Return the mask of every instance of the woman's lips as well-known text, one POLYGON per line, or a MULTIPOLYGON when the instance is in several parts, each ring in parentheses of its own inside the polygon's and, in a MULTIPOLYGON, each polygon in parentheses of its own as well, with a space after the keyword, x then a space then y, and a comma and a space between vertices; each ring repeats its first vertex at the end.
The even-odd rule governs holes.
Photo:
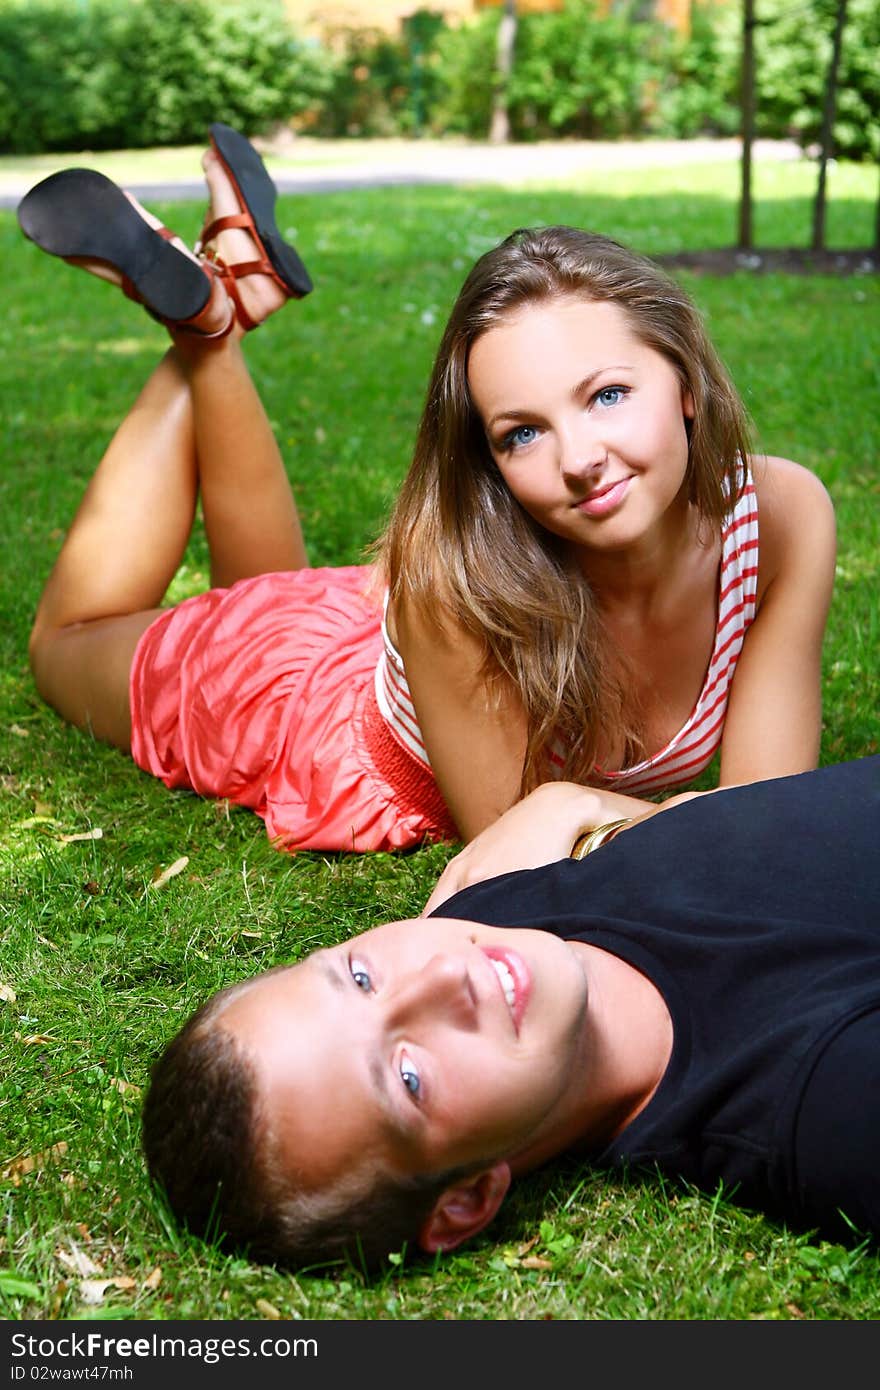
POLYGON ((591 516, 603 516, 614 510, 623 501, 632 478, 628 477, 599 489, 577 504, 577 510, 591 516))

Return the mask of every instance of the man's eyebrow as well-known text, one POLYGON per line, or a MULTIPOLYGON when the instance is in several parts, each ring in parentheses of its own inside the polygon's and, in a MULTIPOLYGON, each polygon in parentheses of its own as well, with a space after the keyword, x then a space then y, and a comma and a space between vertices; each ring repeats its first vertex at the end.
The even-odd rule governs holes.
POLYGON ((342 972, 336 963, 336 959, 325 950, 320 950, 312 955, 311 959, 313 964, 322 974, 327 982, 337 991, 342 992, 347 986, 342 972))
POLYGON ((390 1129, 395 1132, 399 1132, 401 1128, 398 1114, 392 1102, 388 1084, 387 1069, 376 1056, 371 1056, 367 1062, 372 1083, 377 1095, 381 1111, 390 1129))
MULTIPOLYGON (((402 1122, 400 1108, 394 1104, 390 1090, 387 1067, 379 1057, 373 1055, 368 1058, 368 1069, 371 1083, 376 1093, 378 1105, 387 1131, 396 1134, 406 1133, 406 1127, 402 1122)), ((338 957, 332 954, 326 948, 316 952, 309 958, 316 969, 320 971, 323 978, 336 990, 340 992, 346 990, 347 981, 345 973, 338 963, 338 957)))

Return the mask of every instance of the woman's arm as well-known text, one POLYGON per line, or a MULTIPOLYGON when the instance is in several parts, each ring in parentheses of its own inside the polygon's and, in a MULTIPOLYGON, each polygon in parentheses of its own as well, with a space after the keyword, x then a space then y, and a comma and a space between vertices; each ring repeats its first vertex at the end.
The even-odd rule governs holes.
POLYGON ((560 781, 543 784, 516 804, 473 840, 447 864, 421 914, 426 915, 463 888, 510 871, 535 867, 567 857, 579 833, 624 817, 632 818, 632 823, 645 820, 670 806, 690 799, 693 794, 684 793, 660 805, 640 799, 560 781))
POLYGON ((463 840, 467 842, 492 823, 518 800, 526 745, 526 721, 520 701, 508 683, 489 688, 482 671, 484 654, 482 644, 441 611, 439 601, 437 615, 430 618, 415 613, 410 605, 389 605, 388 620, 389 634, 402 657, 420 729, 436 781, 463 840))
POLYGON ((822 483, 813 473, 786 459, 772 457, 752 461, 759 506, 760 546, 758 612, 745 638, 731 690, 721 748, 720 786, 731 785, 807 771, 817 765, 821 731, 821 651, 833 586, 836 552, 835 521, 832 503, 822 483))

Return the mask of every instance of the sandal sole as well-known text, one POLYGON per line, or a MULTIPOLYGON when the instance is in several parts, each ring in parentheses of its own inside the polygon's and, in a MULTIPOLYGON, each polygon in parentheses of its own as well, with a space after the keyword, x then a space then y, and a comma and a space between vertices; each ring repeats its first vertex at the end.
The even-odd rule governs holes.
POLYGON ((195 318, 208 302, 212 283, 199 264, 174 247, 145 222, 118 186, 95 170, 71 169, 53 174, 30 190, 18 205, 18 221, 25 236, 46 252, 64 258, 77 257, 105 261, 127 278, 148 310, 162 320, 180 322, 195 318))
POLYGON ((260 156, 248 140, 236 130, 221 123, 213 123, 210 128, 211 141, 229 176, 244 207, 253 219, 255 229, 266 255, 291 297, 301 298, 312 291, 313 283, 296 249, 283 239, 278 229, 275 217, 277 190, 260 156))

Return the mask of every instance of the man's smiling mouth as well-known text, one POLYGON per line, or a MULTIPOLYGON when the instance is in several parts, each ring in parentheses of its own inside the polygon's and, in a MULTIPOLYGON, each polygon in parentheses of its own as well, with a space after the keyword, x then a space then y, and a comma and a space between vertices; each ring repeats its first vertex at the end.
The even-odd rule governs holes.
POLYGON ((502 988, 507 1005, 513 1011, 515 1006, 516 998, 516 992, 514 976, 505 963, 496 957, 490 957, 490 962, 495 970, 502 988))

